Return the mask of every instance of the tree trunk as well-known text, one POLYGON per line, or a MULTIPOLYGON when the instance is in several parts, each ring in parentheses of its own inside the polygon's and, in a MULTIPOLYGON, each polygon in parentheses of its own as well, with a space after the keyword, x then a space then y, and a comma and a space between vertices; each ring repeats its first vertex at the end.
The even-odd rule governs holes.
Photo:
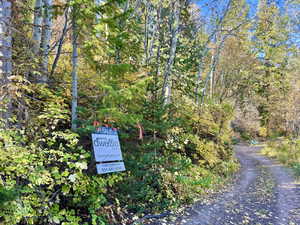
POLYGON ((173 21, 171 32, 172 36, 171 37, 171 43, 168 62, 165 67, 164 75, 164 80, 162 90, 162 95, 164 99, 164 103, 166 104, 170 103, 171 97, 171 72, 174 62, 177 45, 179 31, 180 15, 180 4, 179 0, 174 1, 173 21))
POLYGON ((203 59, 207 54, 209 49, 206 46, 204 52, 200 52, 199 55, 199 59, 197 75, 196 86, 195 91, 196 99, 196 103, 198 106, 199 102, 199 92, 200 84, 202 77, 203 63, 203 59))
POLYGON ((154 54, 153 49, 154 51, 154 43, 157 39, 156 35, 158 27, 160 16, 155 15, 160 12, 161 5, 158 6, 158 10, 155 10, 155 7, 150 1, 146 3, 145 8, 145 37, 144 41, 145 57, 145 64, 148 65, 154 54))
POLYGON ((68 22, 68 18, 69 8, 67 8, 65 12, 65 21, 61 36, 59 42, 57 49, 57 52, 53 63, 52 66, 50 74, 51 77, 53 75, 57 66, 59 58, 60 58, 61 52, 63 45, 64 40, 67 33, 68 22))
POLYGON ((42 14, 42 10, 43 4, 42 0, 36 0, 35 3, 34 14, 33 31, 33 39, 34 43, 33 50, 34 54, 38 54, 40 49, 41 44, 42 28, 42 21, 43 19, 42 14))
POLYGON ((211 68, 209 80, 210 80, 210 90, 209 88, 210 92, 209 93, 211 94, 209 95, 212 100, 213 96, 214 90, 213 92, 214 84, 214 76, 216 67, 216 63, 217 63, 214 56, 213 57, 212 62, 213 60, 212 68, 211 68))
POLYGON ((4 112, 0 112, 1 117, 4 121, 6 126, 9 127, 9 118, 11 118, 12 110, 12 101, 9 89, 10 87, 9 82, 10 84, 10 77, 12 74, 12 42, 11 21, 12 3, 7 0, 2 0, 0 3, 0 86, 2 90, 0 98, 0 107, 3 108, 4 112))
POLYGON ((48 79, 48 63, 50 48, 51 35, 52 15, 52 0, 43 0, 44 6, 44 16, 43 20, 44 24, 43 30, 42 43, 41 42, 43 54, 42 61, 42 66, 43 74, 41 78, 41 82, 43 83, 47 83, 48 79))
POLYGON ((161 48, 163 36, 161 28, 161 18, 162 4, 160 4, 158 9, 157 10, 157 34, 156 32, 157 38, 157 43, 158 41, 157 49, 156 60, 156 64, 154 82, 154 95, 156 101, 158 97, 157 89, 158 87, 158 81, 160 73, 161 59, 161 48))
POLYGON ((77 114, 78 96, 77 84, 78 80, 77 74, 78 62, 78 51, 77 36, 78 38, 77 26, 75 17, 76 13, 75 9, 73 7, 72 18, 72 45, 73 49, 72 54, 72 113, 71 111, 72 117, 72 122, 71 126, 72 130, 76 130, 77 126, 77 114))
POLYGON ((202 105, 204 101, 204 95, 205 97, 208 81, 210 82, 210 96, 212 99, 213 95, 213 90, 214 82, 213 84, 214 75, 216 68, 218 64, 221 51, 228 36, 229 38, 230 34, 226 34, 222 39, 218 46, 217 46, 215 51, 212 55, 210 71, 209 72, 209 76, 208 74, 205 82, 205 86, 203 90, 202 97, 202 105))
POLYGON ((205 103, 204 102, 204 97, 205 97, 208 84, 209 80, 211 83, 212 75, 213 77, 213 72, 215 67, 216 59, 214 55, 214 53, 211 58, 211 63, 210 70, 206 77, 205 81, 205 85, 202 92, 202 99, 201 104, 205 103))
POLYGON ((146 4, 145 9, 145 17, 144 34, 144 46, 145 62, 146 66, 148 63, 148 39, 149 39, 148 35, 149 27, 148 28, 149 24, 149 17, 148 13, 149 14, 150 3, 149 0, 146 4))

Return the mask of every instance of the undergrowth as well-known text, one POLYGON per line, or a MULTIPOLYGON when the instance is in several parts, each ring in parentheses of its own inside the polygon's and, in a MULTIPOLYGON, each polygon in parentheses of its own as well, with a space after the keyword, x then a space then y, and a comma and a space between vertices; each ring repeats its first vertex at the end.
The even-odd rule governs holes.
POLYGON ((92 157, 90 133, 93 127, 83 124, 76 134, 65 127, 69 122, 68 107, 61 96, 47 92, 44 98, 47 98, 47 104, 39 105, 38 114, 31 120, 26 129, 13 128, 8 130, 2 125, 0 129, 0 209, 0 223, 8 225, 21 224, 61 224, 65 225, 86 224, 129 224, 133 222, 133 217, 162 212, 190 203, 209 190, 215 188, 237 170, 237 164, 233 157, 233 153, 231 145, 231 131, 229 127, 229 122, 234 114, 231 106, 226 104, 218 105, 211 104, 204 106, 200 109, 189 103, 181 103, 164 107, 160 103, 143 105, 140 122, 144 129, 143 140, 139 139, 135 121, 126 123, 121 119, 127 115, 120 113, 114 120, 119 129, 121 145, 126 168, 126 172, 101 175, 97 175, 92 157))
POLYGON ((280 162, 292 168, 296 176, 300 177, 300 140, 292 139, 293 138, 288 139, 287 138, 277 141, 270 141, 268 142, 266 147, 262 150, 262 153, 268 156, 276 159, 280 162))

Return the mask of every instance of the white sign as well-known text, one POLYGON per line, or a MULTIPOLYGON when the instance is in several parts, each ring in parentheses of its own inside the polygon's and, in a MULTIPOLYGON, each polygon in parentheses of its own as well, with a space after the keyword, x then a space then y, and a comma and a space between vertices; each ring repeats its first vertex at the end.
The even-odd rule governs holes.
POLYGON ((124 162, 115 162, 113 163, 106 163, 96 164, 97 169, 97 173, 99 174, 103 174, 107 173, 116 172, 124 171, 126 170, 124 164, 124 162))
POLYGON ((99 132, 95 133, 92 134, 92 137, 94 152, 96 162, 101 162, 114 161, 123 160, 120 145, 117 131, 110 129, 112 128, 107 128, 103 127, 99 132))
POLYGON ((119 161, 123 160, 117 130, 115 129, 110 128, 106 127, 102 127, 97 129, 97 132, 93 133, 92 136, 93 145, 95 160, 97 162, 101 162, 100 164, 96 164, 97 172, 98 174, 102 174, 114 172, 124 171, 126 170, 124 164, 124 162, 111 162, 114 161, 119 161), (110 162, 108 163, 103 163, 105 162, 110 162))

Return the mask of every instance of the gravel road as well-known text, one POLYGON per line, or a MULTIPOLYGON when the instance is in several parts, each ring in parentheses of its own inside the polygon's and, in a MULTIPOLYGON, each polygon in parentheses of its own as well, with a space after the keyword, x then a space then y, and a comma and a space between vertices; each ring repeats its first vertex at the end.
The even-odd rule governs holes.
POLYGON ((259 154, 260 148, 240 145, 235 147, 236 155, 240 162, 242 167, 235 184, 223 193, 201 202, 197 203, 186 212, 184 216, 177 220, 174 224, 179 225, 243 225, 247 224, 252 225, 300 225, 300 185, 295 180, 292 174, 288 169, 273 161, 259 154))

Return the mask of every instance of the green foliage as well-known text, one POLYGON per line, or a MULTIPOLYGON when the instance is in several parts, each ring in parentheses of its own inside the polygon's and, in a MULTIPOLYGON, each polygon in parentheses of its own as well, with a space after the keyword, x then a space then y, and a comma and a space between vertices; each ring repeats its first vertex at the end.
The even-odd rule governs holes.
POLYGON ((14 188, 10 189, 7 189, 3 187, 0 187, 0 209, 1 209, 5 208, 6 204, 8 204, 10 202, 14 200, 18 197, 18 190, 14 188))
POLYGON ((125 154, 126 165, 128 172, 125 180, 117 185, 118 189, 117 194, 119 201, 127 206, 130 211, 141 213, 156 213, 163 210, 175 208, 183 204, 191 203, 203 193, 219 184, 222 179, 221 177, 228 176, 235 172, 237 168, 235 161, 221 162, 212 169, 208 167, 200 166, 192 163, 192 160, 188 157, 178 153, 169 151, 162 153, 153 151, 149 152, 149 146, 147 146, 148 152, 141 155, 140 152, 130 152, 130 154, 125 154))
POLYGON ((157 212, 164 209, 177 206, 181 203, 188 201, 190 201, 194 196, 196 188, 199 192, 201 190, 199 185, 193 185, 193 183, 199 175, 191 173, 191 167, 193 167, 190 160, 179 155, 171 154, 167 156, 153 152, 149 152, 141 156, 137 154, 126 157, 127 161, 127 167, 130 172, 128 177, 119 186, 120 193, 119 197, 123 202, 127 202, 129 209, 139 212, 147 212, 151 209, 152 212, 157 212))
POLYGON ((268 134, 267 132, 267 128, 263 127, 260 127, 258 133, 260 137, 262 137, 266 138, 268 134))
POLYGON ((177 114, 182 118, 180 119, 181 125, 174 127, 169 131, 170 135, 167 141, 167 148, 181 152, 192 159, 195 164, 202 164, 211 168, 222 162, 230 159, 232 155, 232 150, 230 146, 231 140, 231 132, 229 126, 229 122, 233 115, 233 110, 230 105, 225 104, 223 105, 207 105, 199 109, 186 103, 185 102, 184 107, 179 107, 178 111, 184 115, 177 114))
POLYGON ((291 47, 287 44, 288 34, 286 27, 287 23, 286 17, 280 15, 278 6, 274 4, 267 5, 266 3, 262 3, 258 13, 258 20, 256 29, 254 46, 261 59, 261 63, 258 65, 257 70, 260 71, 260 75, 253 79, 253 87, 256 95, 257 103, 257 108, 260 118, 261 126, 267 128, 267 134, 271 132, 272 126, 272 119, 278 120, 281 115, 276 113, 275 107, 281 103, 281 97, 287 94, 290 88, 290 84, 288 80, 287 71, 287 63, 288 61, 286 51, 291 47))
POLYGON ((300 163, 299 162, 295 162, 297 163, 294 163, 292 167, 294 171, 296 176, 300 177, 300 163))
POLYGON ((143 143, 139 145, 134 144, 132 140, 124 138, 128 144, 123 141, 123 148, 125 152, 126 167, 129 172, 124 180, 118 184, 118 198, 121 203, 126 203, 129 210, 140 213, 157 212, 167 208, 173 208, 185 203, 191 202, 209 188, 214 188, 216 184, 223 180, 237 170, 237 164, 233 159, 230 144, 230 136, 229 121, 233 115, 232 109, 229 105, 225 104, 221 106, 213 105, 208 105, 200 111, 192 105, 183 104, 164 106, 158 102, 145 105, 145 122, 145 139, 143 143), (166 109, 176 113, 168 116, 166 109), (158 118, 164 118, 162 121, 158 118))
POLYGON ((289 166, 294 170, 295 174, 295 175, 300 176, 300 146, 300 140, 297 140, 285 138, 286 139, 279 139, 276 141, 269 141, 267 146, 262 150, 262 153, 268 156, 275 158, 281 162, 282 163, 289 166))
POLYGON ((8 130, 4 128, 0 128, 0 153, 2 156, 0 160, 1 209, 0 215, 7 224, 105 224, 105 218, 100 212, 103 205, 107 203, 107 199, 105 195, 107 188, 122 179, 122 176, 115 175, 107 178, 94 176, 94 167, 89 168, 89 163, 91 160, 91 153, 78 145, 78 135, 68 130, 61 131, 57 129, 69 119, 65 110, 66 105, 59 101, 61 97, 55 95, 48 90, 41 88, 41 94, 47 92, 46 95, 48 99, 47 104, 41 106, 43 111, 33 121, 32 127, 27 127, 27 129, 14 129, 8 130))
POLYGON ((230 144, 229 122, 234 114, 230 105, 206 105, 199 109, 194 104, 186 102, 178 102, 172 105, 164 105, 162 101, 147 101, 145 97, 145 89, 148 83, 147 79, 137 83, 135 74, 130 73, 125 69, 123 78, 116 77, 116 84, 98 84, 99 90, 108 93, 97 107, 102 105, 107 114, 97 114, 102 122, 108 122, 120 128, 120 138, 127 172, 100 176, 95 174, 95 169, 91 155, 90 133, 94 128, 91 124, 93 118, 90 110, 85 108, 81 109, 82 116, 91 113, 91 119, 82 123, 77 135, 66 128, 70 120, 64 91, 58 87, 55 92, 43 85, 34 85, 30 88, 39 96, 39 104, 34 104, 35 99, 28 100, 32 105, 32 118, 24 129, 9 129, 1 128, 0 133, 0 160, 1 190, 2 196, 0 217, 8 224, 119 224, 130 220, 129 213, 153 213, 178 207, 182 204, 190 203, 209 189, 214 188, 237 169, 237 164, 233 159, 230 144), (136 123, 140 123, 144 130, 144 139, 139 141, 136 123), (112 107, 121 106, 121 110, 115 115, 112 107), (132 106, 134 101, 139 106, 132 106), (129 79, 124 82, 124 77, 129 79))

